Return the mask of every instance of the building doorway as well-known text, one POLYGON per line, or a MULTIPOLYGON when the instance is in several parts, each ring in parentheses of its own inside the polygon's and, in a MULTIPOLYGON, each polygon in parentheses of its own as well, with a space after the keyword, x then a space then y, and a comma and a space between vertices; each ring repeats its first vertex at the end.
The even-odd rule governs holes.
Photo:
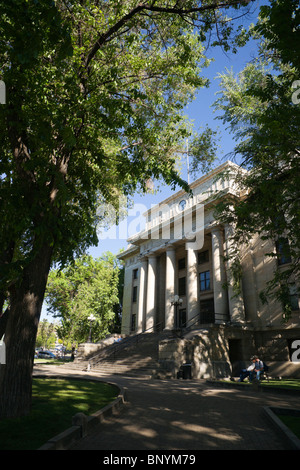
POLYGON ((201 324, 214 323, 215 321, 214 302, 214 298, 200 301, 200 322, 201 324))
POLYGON ((131 321, 131 332, 134 332, 136 329, 136 314, 132 314, 131 321))
POLYGON ((185 328, 186 326, 186 309, 179 309, 178 316, 178 320, 177 324, 178 328, 185 328))
POLYGON ((230 339, 228 340, 229 352, 229 359, 231 364, 232 370, 232 376, 239 376, 240 372, 240 370, 244 367, 244 363, 242 353, 242 340, 240 339, 230 339))

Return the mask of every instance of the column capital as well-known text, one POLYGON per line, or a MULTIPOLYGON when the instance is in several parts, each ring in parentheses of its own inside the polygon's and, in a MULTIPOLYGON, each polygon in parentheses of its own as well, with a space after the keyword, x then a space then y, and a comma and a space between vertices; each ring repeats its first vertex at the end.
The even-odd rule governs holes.
POLYGON ((166 246, 166 251, 169 252, 167 251, 172 252, 173 252, 177 249, 172 245, 168 246, 166 246))
POLYGON ((176 250, 174 247, 173 247, 166 249, 166 253, 170 255, 171 255, 175 254, 176 250))
POLYGON ((223 224, 225 225, 224 226, 225 232, 232 232, 234 230, 235 226, 235 225, 236 224, 227 222, 223 224))
POLYGON ((223 225, 219 224, 216 224, 218 225, 213 225, 211 228, 211 233, 214 234, 219 233, 224 229, 224 225, 222 224, 223 225))

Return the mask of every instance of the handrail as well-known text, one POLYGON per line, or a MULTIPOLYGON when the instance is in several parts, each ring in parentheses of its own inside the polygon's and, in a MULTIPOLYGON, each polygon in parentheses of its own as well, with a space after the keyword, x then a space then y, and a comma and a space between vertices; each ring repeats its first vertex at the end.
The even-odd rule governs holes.
MULTIPOLYGON (((200 313, 197 313, 197 314, 186 322, 184 328, 191 328, 198 320, 200 323, 200 313)), ((219 314, 215 312, 214 313, 214 317, 219 314)), ((201 323, 200 324, 201 326, 201 323)))
POLYGON ((200 313, 198 313, 195 315, 187 321, 185 323, 185 328, 189 328, 194 325, 198 320, 199 322, 200 313))
MULTIPOLYGON (((101 351, 97 354, 89 359, 89 367, 98 363, 112 356, 114 357, 116 353, 126 348, 128 345, 137 344, 144 334, 152 330, 154 331, 160 331, 160 328, 163 324, 162 320, 140 333, 136 333, 121 340, 120 342, 114 343, 101 351)), ((199 312, 183 324, 185 325, 178 329, 181 332, 179 333, 175 330, 177 329, 173 329, 173 334, 178 337, 182 337, 183 333, 182 330, 191 328, 192 326, 200 320, 200 312, 199 312)))
MULTIPOLYGON (((191 318, 185 322, 183 324, 180 328, 177 328, 177 330, 181 330, 181 333, 184 329, 191 328, 198 320, 199 322, 199 313, 198 313, 191 318)), ((178 334, 176 334, 176 329, 174 329, 176 336, 178 336, 178 334)), ((181 336, 183 334, 179 335, 181 336)))
MULTIPOLYGON (((182 337, 184 333, 183 330, 187 330, 192 328, 198 321, 200 326, 201 325, 200 320, 200 312, 199 312, 196 314, 191 318, 182 324, 182 326, 176 330, 175 328, 174 333, 177 337, 182 337), (177 332, 179 329, 180 333, 177 332)), ((216 314, 215 312, 214 316, 216 314)))

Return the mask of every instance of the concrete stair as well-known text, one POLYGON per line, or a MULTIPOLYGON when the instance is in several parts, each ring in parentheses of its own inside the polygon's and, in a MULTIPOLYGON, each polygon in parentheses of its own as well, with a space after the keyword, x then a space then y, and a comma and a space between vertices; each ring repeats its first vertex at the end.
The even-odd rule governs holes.
POLYGON ((158 362, 156 362, 150 357, 141 358, 140 355, 133 354, 131 358, 123 359, 109 359, 102 361, 93 367, 92 368, 93 371, 97 371, 105 373, 139 376, 147 376, 151 378, 158 366, 158 362))
POLYGON ((100 351, 98 355, 85 360, 75 360, 72 364, 72 369, 98 371, 104 373, 128 375, 135 376, 152 377, 159 367, 158 356, 159 342, 166 338, 170 338, 173 334, 161 332, 159 333, 145 333, 131 336, 100 351))

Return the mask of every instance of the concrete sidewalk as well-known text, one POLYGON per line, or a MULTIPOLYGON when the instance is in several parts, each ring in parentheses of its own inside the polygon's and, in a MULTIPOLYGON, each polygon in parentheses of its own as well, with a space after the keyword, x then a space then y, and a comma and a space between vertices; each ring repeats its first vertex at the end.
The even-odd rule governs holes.
POLYGON ((287 450, 291 448, 268 420, 262 407, 271 406, 282 408, 299 408, 299 396, 230 388, 222 388, 207 383, 203 380, 159 380, 113 375, 102 375, 90 372, 80 372, 69 369, 50 366, 35 367, 34 374, 58 375, 98 379, 116 384, 126 390, 127 402, 117 415, 110 417, 95 428, 94 432, 73 445, 72 450, 142 450, 146 451, 163 450, 287 450))

